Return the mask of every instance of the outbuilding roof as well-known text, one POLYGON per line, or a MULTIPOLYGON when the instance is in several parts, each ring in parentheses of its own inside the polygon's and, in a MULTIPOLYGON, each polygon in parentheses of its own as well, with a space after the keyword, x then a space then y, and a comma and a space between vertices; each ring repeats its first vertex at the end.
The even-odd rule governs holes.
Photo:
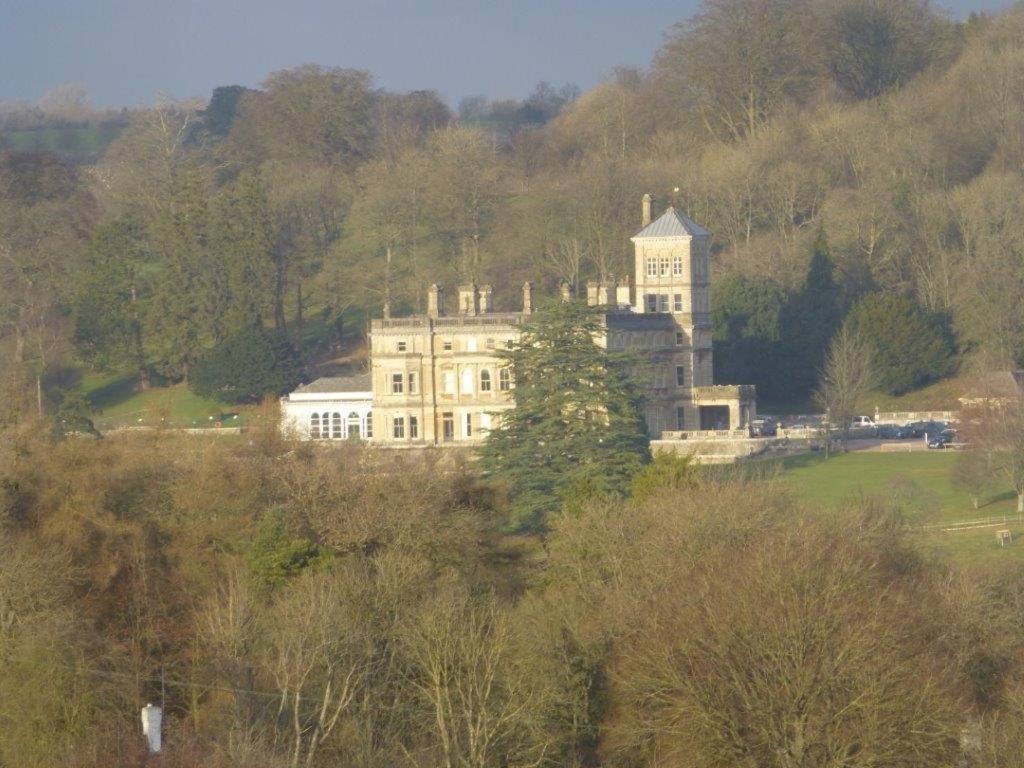
POLYGON ((687 237, 710 236, 711 232, 670 206, 662 215, 642 229, 633 239, 644 238, 671 237, 687 237))
POLYGON ((371 391, 371 373, 365 373, 352 376, 340 377, 322 377, 297 388, 294 392, 301 393, 328 393, 351 392, 366 392, 371 391))

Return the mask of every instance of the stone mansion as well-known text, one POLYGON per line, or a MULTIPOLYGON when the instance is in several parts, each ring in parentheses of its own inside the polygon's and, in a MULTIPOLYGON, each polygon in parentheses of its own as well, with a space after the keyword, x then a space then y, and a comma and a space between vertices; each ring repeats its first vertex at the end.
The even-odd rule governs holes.
MULTIPOLYGON (((523 285, 520 311, 495 312, 491 286, 466 285, 458 287, 456 315, 446 315, 443 288, 430 286, 426 315, 372 320, 370 340, 371 373, 349 378, 323 378, 301 387, 282 400, 284 427, 301 437, 315 439, 360 439, 391 446, 471 444, 482 439, 512 404, 513 379, 497 353, 517 342, 519 326, 534 312, 532 285, 523 285)), ((634 236, 634 279, 631 284, 588 283, 585 291, 588 304, 599 308, 603 332, 595 341, 609 350, 629 350, 642 354, 650 363, 646 385, 646 421, 651 439, 670 439, 685 433, 712 430, 743 434, 756 413, 754 388, 747 385, 713 385, 709 271, 711 233, 671 206, 652 222, 650 195, 643 195, 641 230, 634 236)), ((569 289, 563 286, 563 298, 569 300, 569 289)))

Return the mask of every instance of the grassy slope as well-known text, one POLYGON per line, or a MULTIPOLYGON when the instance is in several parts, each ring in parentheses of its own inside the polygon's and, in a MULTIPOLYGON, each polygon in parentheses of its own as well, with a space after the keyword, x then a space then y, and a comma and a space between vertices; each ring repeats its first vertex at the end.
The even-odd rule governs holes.
POLYGON ((956 456, 948 452, 888 453, 860 452, 837 456, 827 460, 822 455, 806 454, 787 458, 781 464, 781 481, 799 497, 826 507, 836 507, 846 500, 867 496, 897 501, 904 510, 911 525, 971 520, 1006 515, 1009 522, 1005 526, 1019 538, 1011 547, 1001 548, 996 544, 995 527, 952 532, 937 530, 918 533, 923 545, 938 556, 971 561, 994 562, 1024 559, 1024 526, 1017 520, 1013 492, 1001 487, 990 488, 979 509, 974 511, 969 494, 952 487, 951 475, 956 456))
POLYGON ((221 403, 196 396, 183 384, 167 387, 155 387, 143 392, 135 392, 135 375, 111 374, 89 374, 83 378, 82 387, 96 412, 95 422, 99 429, 136 425, 185 427, 194 426, 211 426, 219 420, 225 426, 240 426, 244 421, 246 408, 228 407, 221 403))
POLYGON ((964 376, 954 376, 900 396, 895 396, 880 392, 873 392, 861 400, 861 408, 866 413, 873 413, 876 407, 883 411, 932 410, 957 410, 960 406, 958 399, 971 389, 968 378, 964 376))

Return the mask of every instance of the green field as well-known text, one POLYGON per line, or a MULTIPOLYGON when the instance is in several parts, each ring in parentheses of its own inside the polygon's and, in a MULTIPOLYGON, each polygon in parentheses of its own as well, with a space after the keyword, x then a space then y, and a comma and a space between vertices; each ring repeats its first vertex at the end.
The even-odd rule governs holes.
POLYGON ((829 508, 838 508, 845 502, 865 498, 876 498, 894 502, 902 509, 908 522, 927 549, 939 556, 972 561, 1024 560, 1024 525, 1017 517, 1014 493, 1008 488, 993 486, 981 497, 979 509, 974 510, 969 493, 953 487, 951 477, 957 454, 950 452, 921 452, 908 453, 855 452, 826 459, 822 454, 803 454, 786 458, 779 465, 779 481, 799 498, 829 508), (963 523, 1004 516, 1007 523, 954 531, 943 531, 941 524, 963 523), (1002 527, 1011 530, 1015 537, 1014 544, 1004 548, 997 544, 994 532, 1002 527), (922 526, 936 526, 923 531, 922 526))
POLYGON ((243 426, 246 408, 229 407, 217 401, 198 397, 183 384, 167 387, 153 387, 143 392, 136 392, 136 380, 133 375, 113 374, 89 374, 81 382, 86 395, 94 410, 93 421, 100 430, 129 426, 210 427, 220 422, 225 427, 243 426))

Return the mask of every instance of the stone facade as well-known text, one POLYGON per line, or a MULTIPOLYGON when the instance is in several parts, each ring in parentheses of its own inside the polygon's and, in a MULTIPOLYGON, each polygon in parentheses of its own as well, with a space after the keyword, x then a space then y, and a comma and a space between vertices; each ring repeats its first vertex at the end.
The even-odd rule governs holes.
MULTIPOLYGON (((757 412, 753 386, 714 386, 709 271, 711 233, 674 209, 669 207, 656 221, 650 221, 650 197, 644 195, 641 231, 634 238, 634 286, 612 282, 587 285, 587 303, 603 308, 604 334, 596 341, 607 349, 637 351, 650 361, 644 382, 647 392, 646 419, 651 437, 678 430, 714 430, 742 434, 757 412)), ((391 445, 471 444, 482 439, 511 404, 512 382, 496 353, 517 340, 517 327, 533 310, 532 288, 526 283, 521 312, 494 313, 491 286, 464 285, 457 290, 458 315, 445 317, 443 289, 431 285, 427 315, 374 320, 371 325, 373 441, 391 445)))
POLYGON ((461 298, 471 298, 470 308, 456 317, 422 316, 376 320, 372 322, 371 345, 374 429, 375 441, 393 444, 419 444, 472 443, 480 440, 495 423, 502 410, 512 407, 510 374, 496 355, 497 350, 505 348, 518 338, 517 327, 525 316, 521 313, 479 313, 478 290, 475 286, 462 288, 461 298))

